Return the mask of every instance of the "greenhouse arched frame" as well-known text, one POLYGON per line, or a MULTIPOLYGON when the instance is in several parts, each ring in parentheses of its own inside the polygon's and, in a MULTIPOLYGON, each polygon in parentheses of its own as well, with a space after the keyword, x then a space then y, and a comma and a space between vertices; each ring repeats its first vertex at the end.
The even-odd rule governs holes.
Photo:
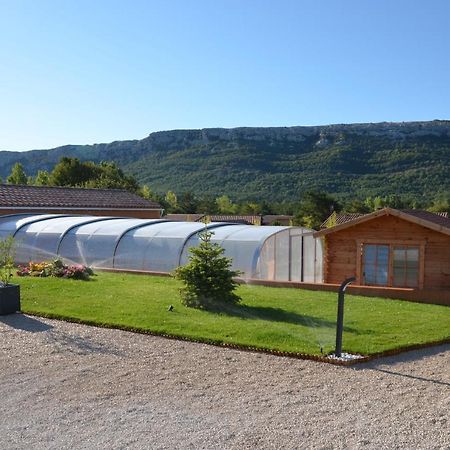
POLYGON ((204 223, 172 221, 163 219, 144 219, 58 214, 27 214, 0 215, 0 237, 14 236, 17 244, 16 262, 23 264, 32 261, 40 261, 60 258, 69 264, 83 264, 94 268, 163 273, 170 273, 177 267, 188 262, 189 248, 199 245, 199 234, 206 229, 212 233, 211 240, 225 249, 224 254, 232 259, 232 268, 241 272, 243 278, 276 281, 291 281, 313 283, 321 283, 323 279, 322 262, 323 250, 321 240, 313 237, 313 230, 301 227, 269 226, 259 226, 220 222, 204 223))

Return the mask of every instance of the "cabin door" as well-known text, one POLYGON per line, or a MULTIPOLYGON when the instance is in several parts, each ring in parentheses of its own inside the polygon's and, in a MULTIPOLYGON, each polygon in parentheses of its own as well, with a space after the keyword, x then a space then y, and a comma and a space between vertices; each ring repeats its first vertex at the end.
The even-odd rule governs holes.
POLYGON ((387 286, 389 278, 389 245, 371 244, 365 244, 363 248, 363 284, 368 285, 387 286))

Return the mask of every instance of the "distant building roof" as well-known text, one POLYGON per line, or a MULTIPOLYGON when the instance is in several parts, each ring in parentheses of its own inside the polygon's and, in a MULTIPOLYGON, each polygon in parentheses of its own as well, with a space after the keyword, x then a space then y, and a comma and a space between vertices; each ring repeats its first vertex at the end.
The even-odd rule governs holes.
POLYGON ((158 203, 143 198, 126 190, 114 189, 95 189, 63 187, 14 185, 1 184, 0 187, 0 208, 34 208, 38 207, 47 208, 93 208, 116 209, 162 209, 158 203))
POLYGON ((329 227, 339 225, 350 221, 356 219, 365 215, 366 214, 360 213, 338 213, 334 212, 320 225, 320 229, 329 228, 329 227))
POLYGON ((197 214, 167 214, 164 218, 171 220, 180 221, 184 221, 201 222, 206 218, 213 222, 225 222, 246 224, 253 225, 261 225, 261 216, 257 215, 219 215, 197 214))
POLYGON ((203 219, 205 215, 203 214, 168 214, 164 216, 164 219, 173 220, 173 221, 194 222, 199 222, 203 219))
POLYGON ((211 221, 216 222, 224 222, 237 223, 255 225, 261 225, 261 216, 257 215, 210 215, 209 217, 211 221))
POLYGON ((262 224, 265 225, 270 225, 274 223, 275 222, 277 222, 283 225, 290 225, 294 218, 294 216, 290 215, 277 215, 271 214, 273 215, 263 215, 262 218, 262 224))

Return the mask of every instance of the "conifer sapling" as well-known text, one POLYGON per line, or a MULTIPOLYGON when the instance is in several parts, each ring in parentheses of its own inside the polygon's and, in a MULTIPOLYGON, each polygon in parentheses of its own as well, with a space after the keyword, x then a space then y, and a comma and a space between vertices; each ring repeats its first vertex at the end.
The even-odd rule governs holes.
POLYGON ((211 242, 212 232, 205 230, 199 234, 200 243, 198 247, 193 247, 189 249, 190 254, 188 264, 177 268, 174 275, 178 279, 184 281, 184 286, 180 289, 181 299, 182 303, 186 306, 202 309, 214 309, 238 303, 241 299, 234 291, 239 284, 233 278, 240 275, 242 272, 231 270, 232 260, 230 258, 223 256, 225 250, 218 244, 211 242))

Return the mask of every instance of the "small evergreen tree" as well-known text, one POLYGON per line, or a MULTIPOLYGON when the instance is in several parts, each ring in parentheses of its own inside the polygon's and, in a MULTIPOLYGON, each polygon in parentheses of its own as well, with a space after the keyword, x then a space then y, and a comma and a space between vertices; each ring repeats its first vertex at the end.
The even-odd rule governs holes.
POLYGON ((185 306, 203 309, 219 309, 226 305, 232 305, 238 303, 241 299, 234 291, 238 284, 233 278, 241 274, 239 271, 234 271, 230 269, 232 263, 231 258, 223 256, 224 250, 220 245, 211 242, 211 238, 213 233, 206 230, 198 235, 201 242, 199 246, 190 248, 189 264, 179 267, 175 271, 175 277, 184 282, 184 286, 180 290, 182 302, 185 306))

